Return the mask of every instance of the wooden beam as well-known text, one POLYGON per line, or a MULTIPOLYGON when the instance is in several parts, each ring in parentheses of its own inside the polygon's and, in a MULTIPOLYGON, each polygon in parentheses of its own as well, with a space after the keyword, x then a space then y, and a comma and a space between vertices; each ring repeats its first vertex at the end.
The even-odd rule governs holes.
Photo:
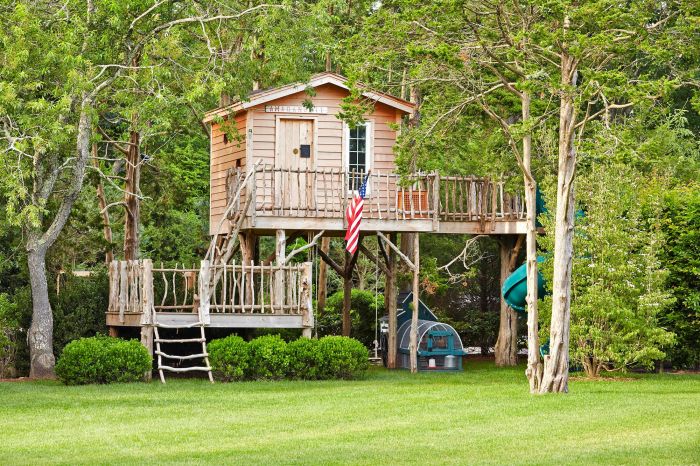
POLYGON ((388 274, 388 270, 385 264, 378 260, 378 258, 365 246, 360 244, 359 249, 371 262, 376 263, 383 273, 388 274))
POLYGON ((337 264, 334 260, 330 258, 328 254, 321 249, 317 249, 319 255, 322 259, 325 262, 334 269, 334 270, 339 276, 344 277, 345 272, 344 268, 337 264))
MULTIPOLYGON (((325 260, 319 261, 318 274, 317 306, 318 312, 321 313, 325 310, 326 297, 327 291, 327 265, 325 260)), ((330 248, 330 237, 322 237, 321 242, 320 249, 323 253, 327 254, 330 248)))
POLYGON ((381 232, 377 231, 377 235, 382 238, 399 257, 407 264, 410 269, 415 271, 416 267, 413 261, 412 261, 392 242, 381 232))

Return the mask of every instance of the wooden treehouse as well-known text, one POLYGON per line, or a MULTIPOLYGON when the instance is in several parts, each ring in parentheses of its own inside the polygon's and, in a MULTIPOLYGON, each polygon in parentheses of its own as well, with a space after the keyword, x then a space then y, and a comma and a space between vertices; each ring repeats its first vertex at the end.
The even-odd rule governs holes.
MULTIPOLYGON (((378 235, 384 262, 361 245, 360 249, 390 277, 398 255, 414 272, 414 296, 417 301, 417 276, 419 264, 417 234, 412 258, 406 256, 397 245, 397 233, 438 233, 512 235, 525 234, 525 201, 504 191, 504 181, 471 176, 447 176, 438 172, 398 174, 393 149, 402 121, 415 109, 412 103, 386 94, 365 89, 361 97, 369 109, 362 124, 352 127, 338 118, 343 99, 350 94, 345 78, 331 72, 314 75, 309 82, 259 91, 207 113, 203 121, 210 127, 210 251, 199 266, 186 269, 157 268, 148 261, 112 263, 108 326, 142 326, 142 337, 148 347, 152 327, 198 326, 203 327, 250 328, 300 328, 310 337, 313 324, 311 263, 290 265, 290 258, 301 250, 287 253, 286 243, 301 236, 310 240, 307 248, 315 247, 319 239, 346 234, 345 211, 354 191, 369 173, 361 230, 363 235, 378 235), (272 257, 260 259, 256 240, 262 236, 275 236, 276 252, 272 257)), ((345 292, 349 293, 355 259, 347 254, 344 266, 336 263, 319 247, 318 254, 345 279, 345 292)), ((395 300, 395 290, 387 290, 389 301, 395 300)), ((344 330, 350 326, 344 315, 344 330)))

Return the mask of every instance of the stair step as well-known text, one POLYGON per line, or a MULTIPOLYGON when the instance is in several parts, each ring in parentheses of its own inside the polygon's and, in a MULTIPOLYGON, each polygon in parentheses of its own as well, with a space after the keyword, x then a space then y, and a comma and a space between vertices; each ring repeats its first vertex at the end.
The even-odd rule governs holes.
POLYGON ((173 372, 182 372, 199 371, 210 372, 212 368, 201 366, 196 366, 179 368, 168 366, 161 365, 158 369, 161 370, 165 370, 173 372))
POLYGON ((188 324, 171 325, 167 324, 157 323, 154 325, 159 328, 170 329, 185 329, 197 327, 200 327, 204 324, 201 322, 194 322, 196 323, 188 324))
POLYGON ((155 339, 156 344, 157 343, 187 343, 204 342, 207 340, 204 338, 199 337, 201 338, 195 338, 173 339, 163 339, 159 338, 155 339))
POLYGON ((166 358, 171 359, 186 360, 200 358, 209 357, 208 353, 201 353, 189 355, 172 355, 159 351, 155 351, 155 353, 166 358))

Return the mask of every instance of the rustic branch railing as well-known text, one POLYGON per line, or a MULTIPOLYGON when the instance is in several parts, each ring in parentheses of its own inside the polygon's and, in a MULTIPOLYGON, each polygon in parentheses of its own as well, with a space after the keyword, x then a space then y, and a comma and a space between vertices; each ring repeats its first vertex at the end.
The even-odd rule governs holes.
POLYGON ((198 313, 201 322, 210 323, 210 313, 245 314, 300 315, 304 326, 313 326, 313 315, 311 307, 311 263, 306 263, 280 266, 276 265, 233 264, 211 266, 206 260, 197 268, 164 267, 154 268, 151 260, 113 261, 110 265, 110 288, 108 313, 119 313, 120 322, 124 323, 126 314, 142 314, 141 323, 145 325, 154 323, 156 312, 198 313))
MULTIPOLYGON (((520 195, 513 195, 505 191, 503 182, 472 176, 443 176, 436 173, 402 175, 374 170, 369 175, 363 217, 372 219, 399 220, 431 219, 435 222, 493 222, 520 220, 525 218, 524 204, 520 195)), ((270 216, 332 218, 342 218, 353 190, 358 188, 365 174, 361 172, 345 171, 338 169, 285 169, 267 165, 260 165, 243 196, 253 196, 248 216, 270 216)), ((227 177, 229 198, 239 187, 244 174, 239 169, 231 169, 227 177)))

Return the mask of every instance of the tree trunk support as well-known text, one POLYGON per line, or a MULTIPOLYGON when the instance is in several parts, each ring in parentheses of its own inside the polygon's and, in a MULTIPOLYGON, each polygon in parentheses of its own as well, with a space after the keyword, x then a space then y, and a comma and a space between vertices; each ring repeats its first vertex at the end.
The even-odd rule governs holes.
MULTIPOLYGON (((319 263, 318 276, 317 305, 317 309, 319 314, 324 312, 325 309, 327 289, 327 265, 325 261, 321 260, 319 263)), ((327 255, 330 249, 330 237, 322 237, 321 242, 320 249, 327 255)))
MULTIPOLYGON (((498 338, 495 347, 495 364, 500 367, 509 366, 515 366, 517 363, 517 315, 514 310, 509 307, 503 298, 501 291, 500 302, 500 318, 498 338)), ((511 235, 503 235, 500 239, 500 291, 506 279, 512 272, 511 263, 511 259, 515 252, 514 239, 511 235)), ((522 243, 521 236, 517 241, 522 243)))

